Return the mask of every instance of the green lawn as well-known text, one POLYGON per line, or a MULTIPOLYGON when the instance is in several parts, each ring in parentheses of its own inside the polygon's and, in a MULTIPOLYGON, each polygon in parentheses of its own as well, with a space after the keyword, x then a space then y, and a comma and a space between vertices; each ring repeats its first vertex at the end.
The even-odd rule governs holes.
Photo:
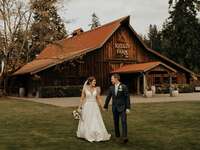
MULTIPOLYGON (((133 111, 131 113, 128 118, 129 132, 129 138, 130 142, 126 145, 124 145, 117 143, 112 139, 108 142, 94 143, 90 143, 76 138, 76 134, 77 122, 73 120, 71 113, 74 108, 64 108, 58 107, 26 101, 12 100, 4 100, 0 99, 0 150, 75 150, 128 150, 196 150, 200 148, 200 102, 188 102, 166 103, 136 104, 133 111)), ((111 111, 107 112, 104 112, 103 115, 107 129, 112 135, 114 134, 111 111)))

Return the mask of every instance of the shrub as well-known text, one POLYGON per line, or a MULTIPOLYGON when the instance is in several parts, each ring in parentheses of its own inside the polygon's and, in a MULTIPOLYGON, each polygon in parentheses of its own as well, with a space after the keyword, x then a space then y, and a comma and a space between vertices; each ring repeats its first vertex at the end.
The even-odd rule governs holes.
MULTIPOLYGON (((178 89, 179 93, 190 93, 194 92, 194 86, 189 84, 177 84, 176 86, 178 89)), ((157 87, 156 89, 156 93, 160 94, 163 93, 169 93, 170 92, 169 87, 165 86, 161 87, 157 87)))
POLYGON ((177 86, 180 94, 181 93, 190 93, 194 92, 194 86, 189 84, 179 84, 177 86))
POLYGON ((165 86, 163 87, 156 87, 156 93, 159 94, 164 94, 169 93, 169 87, 165 86))
POLYGON ((39 97, 43 98, 58 97, 75 97, 80 96, 81 92, 81 90, 82 86, 47 86, 45 87, 41 87, 39 90, 39 97))

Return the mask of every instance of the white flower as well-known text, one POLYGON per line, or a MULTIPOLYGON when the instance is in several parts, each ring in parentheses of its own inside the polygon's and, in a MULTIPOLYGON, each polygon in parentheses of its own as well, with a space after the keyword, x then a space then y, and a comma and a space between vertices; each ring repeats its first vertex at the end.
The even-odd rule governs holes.
POLYGON ((81 119, 81 112, 77 111, 79 110, 74 110, 72 113, 75 120, 77 120, 81 119))
POLYGON ((122 91, 122 86, 120 85, 118 90, 121 91, 122 91))

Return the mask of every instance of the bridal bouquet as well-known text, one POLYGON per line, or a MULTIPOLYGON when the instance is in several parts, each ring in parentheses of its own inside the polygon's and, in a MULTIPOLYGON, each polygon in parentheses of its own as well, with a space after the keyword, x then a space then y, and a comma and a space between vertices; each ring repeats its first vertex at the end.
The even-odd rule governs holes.
POLYGON ((75 120, 79 120, 82 119, 81 110, 74 110, 72 113, 73 116, 75 120))

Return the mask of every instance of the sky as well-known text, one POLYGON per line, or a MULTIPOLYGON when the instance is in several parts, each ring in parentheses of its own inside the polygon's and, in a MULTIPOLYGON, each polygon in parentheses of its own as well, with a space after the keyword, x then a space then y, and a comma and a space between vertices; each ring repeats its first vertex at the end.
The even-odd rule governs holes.
POLYGON ((155 24, 160 28, 165 20, 166 19, 168 18, 168 0, 69 0, 63 0, 63 4, 62 2, 63 7, 60 7, 59 12, 62 18, 65 22, 70 21, 72 23, 68 23, 66 27, 70 34, 73 30, 74 30, 80 27, 81 27, 85 30, 83 31, 89 30, 90 27, 88 26, 91 22, 91 16, 94 11, 100 19, 101 24, 104 24, 125 16, 130 15, 131 24, 134 29, 135 29, 137 33, 145 35, 148 31, 148 28, 150 24, 155 24))

